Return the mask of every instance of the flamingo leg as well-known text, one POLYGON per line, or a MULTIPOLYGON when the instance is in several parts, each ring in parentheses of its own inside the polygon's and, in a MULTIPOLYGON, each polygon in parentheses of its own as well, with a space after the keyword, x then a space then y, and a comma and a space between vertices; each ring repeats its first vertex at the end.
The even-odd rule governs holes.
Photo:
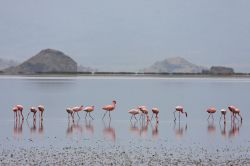
POLYGON ((80 117, 77 111, 77 115, 80 120, 80 117))
POLYGON ((208 121, 211 115, 211 113, 210 113, 207 119, 208 121))
POLYGON ((24 118, 24 117, 22 113, 22 111, 20 111, 22 118, 23 120, 24 118))
POLYGON ((137 121, 138 121, 135 115, 134 116, 134 117, 136 120, 137 121))
POLYGON ((103 116, 102 119, 103 120, 107 113, 107 111, 106 111, 103 116))
POLYGON ((26 118, 27 119, 28 119, 30 112, 29 112, 26 118))
POLYGON ((153 115, 152 113, 151 119, 152 121, 153 115))
POLYGON ((131 115, 130 122, 132 122, 133 115, 131 115))
POLYGON ((243 119, 241 115, 240 116, 240 112, 238 115, 241 119, 241 123, 243 119))
POLYGON ((109 117, 111 120, 110 110, 109 112, 109 117))
POLYGON ((179 122, 180 120, 180 111, 179 113, 179 122))
POLYGON ((221 113, 220 120, 221 122, 222 116, 222 115, 221 113))
POLYGON ((176 121, 176 116, 175 115, 176 111, 173 112, 174 116, 174 121, 176 121))
POLYGON ((92 119, 93 121, 94 119, 91 115, 89 111, 89 115, 92 119))

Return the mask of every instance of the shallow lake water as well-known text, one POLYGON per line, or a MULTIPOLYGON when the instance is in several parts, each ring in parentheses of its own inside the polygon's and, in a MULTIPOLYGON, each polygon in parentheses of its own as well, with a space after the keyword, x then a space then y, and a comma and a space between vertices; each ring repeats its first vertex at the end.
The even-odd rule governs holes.
POLYGON ((250 134, 249 130, 250 124, 249 119, 250 79, 244 78, 154 78, 144 77, 140 78, 134 77, 6 77, 0 77, 0 108, 1 112, 0 121, 0 144, 2 148, 9 149, 19 147, 28 147, 53 146, 57 147, 72 146, 93 146, 98 142, 103 142, 103 144, 120 145, 126 148, 126 144, 143 145, 156 147, 165 146, 169 147, 180 146, 185 147, 202 145, 202 146, 212 150, 219 148, 245 146, 249 147, 250 141, 250 134), (134 108, 140 105, 145 105, 150 109, 157 106, 160 110, 159 117, 159 124, 156 123, 154 119, 149 123, 134 120, 130 121, 129 109, 134 108), (237 121, 231 122, 229 112, 227 115, 227 123, 219 122, 220 112, 215 113, 214 120, 207 121, 208 116, 206 109, 212 106, 218 109, 226 108, 230 105, 235 105, 240 108, 243 118, 243 122, 237 121), (95 105, 95 109, 92 114, 94 120, 84 118, 86 113, 80 112, 80 120, 75 115, 75 121, 69 120, 65 108, 73 106, 79 106, 81 105, 88 106, 95 105), (44 120, 42 121, 37 117, 36 121, 33 120, 31 115, 27 121, 26 117, 30 107, 38 105, 42 103, 45 107, 44 120), (15 121, 13 116, 12 107, 17 104, 22 104, 24 108, 25 121, 15 121), (112 99, 117 101, 117 107, 115 111, 111 113, 111 121, 107 115, 103 122, 102 117, 105 112, 101 109, 103 105, 111 104, 112 99), (181 114, 181 119, 174 122, 173 112, 176 105, 183 105, 188 114, 188 119, 181 114))

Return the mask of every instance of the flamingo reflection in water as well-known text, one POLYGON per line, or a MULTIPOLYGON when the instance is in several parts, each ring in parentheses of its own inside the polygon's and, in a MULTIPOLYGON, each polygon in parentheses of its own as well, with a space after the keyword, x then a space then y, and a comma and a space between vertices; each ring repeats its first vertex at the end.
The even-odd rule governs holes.
POLYGON ((31 135, 32 134, 35 134, 37 129, 36 124, 36 120, 34 117, 33 119, 32 123, 33 122, 31 127, 28 120, 29 119, 26 119, 27 125, 30 130, 31 135))
POLYGON ((216 127, 214 123, 214 120, 210 121, 208 121, 208 123, 207 130, 209 134, 215 134, 216 130, 216 127))
POLYGON ((39 126, 38 133, 41 135, 45 134, 44 133, 43 119, 41 118, 39 122, 39 126))
POLYGON ((131 121, 130 125, 129 132, 135 135, 140 136, 140 128, 136 125, 138 124, 137 121, 131 121))
POLYGON ((225 138, 227 137, 226 124, 227 123, 223 123, 223 127, 222 128, 221 123, 219 123, 221 132, 221 136, 225 138))
POLYGON ((110 118, 108 125, 108 127, 105 122, 104 120, 103 123, 103 127, 104 125, 103 133, 105 138, 114 142, 115 142, 116 138, 116 136, 115 127, 114 129, 111 125, 111 120, 110 118))
POLYGON ((187 123, 185 126, 180 124, 182 123, 179 121, 178 120, 178 125, 176 128, 176 122, 174 122, 174 129, 176 138, 179 139, 183 138, 183 137, 187 131, 187 123))
POLYGON ((92 124, 92 120, 86 120, 85 123, 85 127, 84 128, 86 132, 87 133, 91 135, 95 134, 94 133, 94 126, 92 124))
POLYGON ((231 123, 231 127, 228 134, 229 138, 236 137, 239 135, 239 132, 242 125, 242 121, 238 122, 232 121, 231 123))
MULTIPOLYGON (((159 137, 159 132, 158 127, 159 125, 158 120, 158 116, 154 126, 152 126, 152 138, 154 139, 158 139, 159 137)), ((151 123, 151 125, 152 125, 152 124, 151 123)))
POLYGON ((66 135, 68 136, 72 136, 74 134, 78 134, 78 133, 82 134, 83 132, 83 128, 80 124, 80 122, 79 124, 80 120, 79 118, 75 124, 74 120, 71 121, 69 118, 68 122, 68 126, 66 131, 66 135))
POLYGON ((14 138, 18 139, 19 138, 23 135, 22 134, 23 128, 22 128, 24 120, 16 119, 15 118, 14 123, 13 134, 14 138))

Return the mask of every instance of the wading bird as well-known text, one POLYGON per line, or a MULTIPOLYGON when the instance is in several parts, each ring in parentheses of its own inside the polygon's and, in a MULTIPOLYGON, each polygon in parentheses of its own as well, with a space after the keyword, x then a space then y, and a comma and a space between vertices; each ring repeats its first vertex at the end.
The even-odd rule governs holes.
POLYGON ((179 112, 179 121, 180 119, 180 113, 183 113, 181 114, 185 113, 186 118, 187 116, 187 112, 183 110, 185 109, 181 106, 176 106, 174 113, 173 111, 174 117, 174 121, 176 121, 176 117, 175 114, 177 112, 179 112))
POLYGON ((15 107, 19 110, 16 112, 19 112, 19 117, 21 113, 22 119, 24 119, 24 117, 22 113, 22 112, 24 108, 22 105, 16 105, 15 107))
POLYGON ((78 113, 78 112, 82 111, 84 107, 82 106, 78 107, 74 107, 72 108, 73 112, 73 117, 76 112, 78 117, 80 120, 80 117, 78 113))
POLYGON ((216 111, 216 108, 212 107, 211 107, 207 109, 207 111, 209 114, 207 121, 208 119, 209 121, 210 115, 214 121, 213 115, 216 111))
POLYGON ((88 114, 89 114, 90 117, 94 120, 94 119, 91 115, 90 113, 94 111, 94 106, 88 106, 84 108, 83 107, 83 111, 87 112, 86 113, 85 118, 85 120, 88 114))
POLYGON ((152 108, 152 113, 153 113, 151 117, 151 121, 152 120, 154 113, 155 115, 155 117, 158 123, 158 119, 159 109, 157 108, 152 108))
POLYGON ((238 115, 241 119, 242 122, 242 116, 240 115, 240 111, 237 107, 233 106, 229 106, 228 109, 230 110, 231 114, 231 121, 234 121, 235 117, 237 119, 236 115, 238 115))
POLYGON ((136 119, 137 122, 137 119, 135 115, 139 114, 142 112, 138 109, 131 109, 127 112, 131 114, 130 122, 134 116, 135 120, 136 119))
POLYGON ((66 111, 68 114, 68 120, 70 115, 71 115, 71 116, 74 121, 74 118, 73 113, 74 113, 73 109, 69 107, 69 108, 66 109, 66 111))
POLYGON ((30 113, 32 112, 33 114, 33 119, 36 119, 36 113, 37 111, 35 107, 31 107, 26 119, 28 119, 30 113))
POLYGON ((147 106, 139 106, 138 109, 143 113, 142 116, 144 118, 143 114, 144 115, 146 115, 147 121, 147 122, 150 121, 147 108, 145 107, 147 106))
POLYGON ((15 105, 12 110, 14 113, 14 119, 17 119, 17 115, 18 109, 15 105))
POLYGON ((220 110, 221 114, 220 121, 221 121, 223 115, 224 121, 225 124, 226 122, 226 116, 227 110, 226 109, 222 109, 220 110))
POLYGON ((45 107, 43 105, 39 105, 38 108, 38 109, 40 113, 39 115, 42 120, 43 120, 43 112, 45 111, 45 107))
POLYGON ((109 112, 109 116, 111 120, 110 112, 114 110, 115 110, 116 105, 116 101, 115 100, 111 102, 113 103, 111 105, 107 105, 102 108, 102 109, 106 111, 102 119, 104 119, 104 117, 105 117, 107 112, 109 112))

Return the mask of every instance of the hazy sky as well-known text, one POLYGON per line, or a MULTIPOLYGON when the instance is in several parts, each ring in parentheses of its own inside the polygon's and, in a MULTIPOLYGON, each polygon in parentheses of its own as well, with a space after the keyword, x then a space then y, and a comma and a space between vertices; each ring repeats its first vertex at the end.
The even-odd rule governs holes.
POLYGON ((184 57, 194 63, 207 66, 213 65, 221 65, 232 66, 238 71, 250 72, 250 0, 152 0, 72 0, 0 0, 0 58, 16 59, 21 62, 34 55, 42 49, 49 48, 59 49, 69 55, 83 65, 105 70, 117 69, 120 70, 132 70, 142 68, 155 62, 169 57, 178 56, 184 57))

